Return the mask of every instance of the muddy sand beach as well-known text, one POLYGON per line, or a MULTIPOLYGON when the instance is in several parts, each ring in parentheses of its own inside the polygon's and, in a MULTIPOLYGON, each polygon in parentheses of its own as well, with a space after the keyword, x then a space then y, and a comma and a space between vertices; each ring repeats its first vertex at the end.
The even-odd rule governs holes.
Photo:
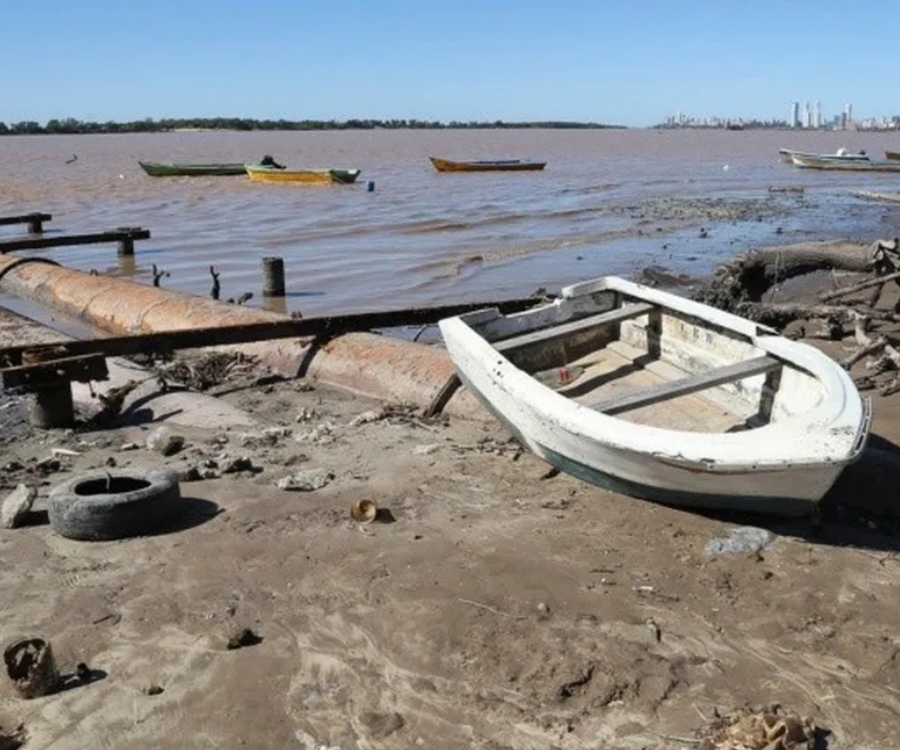
MULTIPOLYGON (((0 726, 10 748, 18 736, 31 748, 298 748, 302 750, 400 748, 507 750, 692 748, 739 711, 799 718, 815 726, 815 744, 717 744, 715 748, 895 748, 900 711, 900 504, 887 470, 864 459, 847 470, 815 519, 791 521, 688 512, 608 492, 554 471, 521 448, 490 416, 422 418, 420 408, 351 395, 315 381, 276 378, 252 361, 230 358, 195 403, 201 414, 213 402, 216 419, 182 423, 148 397, 111 424, 91 424, 91 397, 81 403, 82 423, 74 430, 37 430, 28 424, 25 397, 6 397, 0 405, 3 495, 21 483, 37 488, 37 499, 20 527, 0 530, 0 595, 3 639, 40 636, 50 641, 66 690, 24 701, 3 674, 0 726), (81 472, 162 466, 178 470, 185 511, 177 522, 152 535, 109 542, 81 542, 60 537, 47 523, 47 492, 81 472), (764 549, 736 554, 710 554, 708 544, 747 524, 772 533, 764 549), (350 506, 365 499, 377 503, 378 515, 370 524, 351 519, 350 506)), ((872 443, 884 451, 900 443, 900 396, 875 393, 872 443)), ((815 325, 804 327, 805 340, 842 359, 856 347, 851 340, 825 341, 815 325)), ((213 361, 209 353, 186 356, 169 375, 190 379, 213 361)), ((11 318, 0 329, 4 346, 21 341, 11 318)))

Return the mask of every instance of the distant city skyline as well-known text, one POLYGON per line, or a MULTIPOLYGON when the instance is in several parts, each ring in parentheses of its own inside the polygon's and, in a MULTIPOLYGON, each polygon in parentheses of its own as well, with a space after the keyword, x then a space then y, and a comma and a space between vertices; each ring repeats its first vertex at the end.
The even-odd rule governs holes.
POLYGON ((788 127, 797 129, 870 130, 900 129, 900 115, 887 115, 854 119, 852 102, 845 103, 835 115, 828 117, 824 112, 821 100, 794 101, 790 104, 788 116, 783 119, 775 118, 767 120, 750 116, 730 117, 711 115, 696 117, 679 112, 666 118, 661 124, 667 127, 728 127, 743 126, 751 124, 763 127, 788 127))
POLYGON ((750 114, 762 121, 788 120, 792 101, 821 100, 826 121, 852 100, 856 123, 893 111, 896 79, 883 45, 873 42, 872 30, 900 27, 900 7, 873 0, 857 0, 850 16, 845 2, 821 0, 814 6, 770 0, 724 6, 720 1, 599 3, 594 0, 462 0, 443 4, 404 0, 310 0, 300 3, 289 0, 137 0, 127 3, 110 0, 42 0, 39 13, 31 3, 6 3, 0 36, 0 121, 11 122, 74 119, 99 122, 170 118, 235 117, 290 120, 413 119, 428 121, 574 121, 647 128, 673 112, 750 114))

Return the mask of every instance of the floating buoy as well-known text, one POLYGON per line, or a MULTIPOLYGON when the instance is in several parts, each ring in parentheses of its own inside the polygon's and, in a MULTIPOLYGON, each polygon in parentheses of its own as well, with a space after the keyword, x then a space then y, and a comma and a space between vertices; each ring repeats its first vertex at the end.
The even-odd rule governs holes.
POLYGON ((367 192, 374 192, 375 188, 375 182, 370 180, 366 182, 366 188, 367 192))
POLYGON ((730 167, 728 166, 730 165, 726 164, 723 167, 723 171, 728 171, 730 167))

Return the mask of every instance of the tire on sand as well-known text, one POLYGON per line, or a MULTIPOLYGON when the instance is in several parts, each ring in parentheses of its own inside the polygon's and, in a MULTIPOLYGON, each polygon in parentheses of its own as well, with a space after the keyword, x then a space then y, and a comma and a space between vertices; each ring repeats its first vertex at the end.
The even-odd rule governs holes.
POLYGON ((98 471, 82 474, 53 489, 48 496, 48 512, 50 525, 60 535, 72 539, 89 541, 110 540, 144 535, 154 531, 171 521, 182 512, 183 507, 177 475, 174 471, 158 469, 135 470, 98 471))

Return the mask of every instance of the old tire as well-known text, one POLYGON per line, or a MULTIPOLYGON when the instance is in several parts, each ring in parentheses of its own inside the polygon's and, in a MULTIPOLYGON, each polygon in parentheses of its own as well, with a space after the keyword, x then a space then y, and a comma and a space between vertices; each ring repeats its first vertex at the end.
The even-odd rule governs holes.
POLYGON ((139 536, 152 532, 175 518, 183 509, 177 475, 174 471, 157 469, 139 470, 97 471, 80 475, 53 489, 48 498, 48 512, 50 525, 58 534, 71 539, 91 541, 108 540, 139 536))

